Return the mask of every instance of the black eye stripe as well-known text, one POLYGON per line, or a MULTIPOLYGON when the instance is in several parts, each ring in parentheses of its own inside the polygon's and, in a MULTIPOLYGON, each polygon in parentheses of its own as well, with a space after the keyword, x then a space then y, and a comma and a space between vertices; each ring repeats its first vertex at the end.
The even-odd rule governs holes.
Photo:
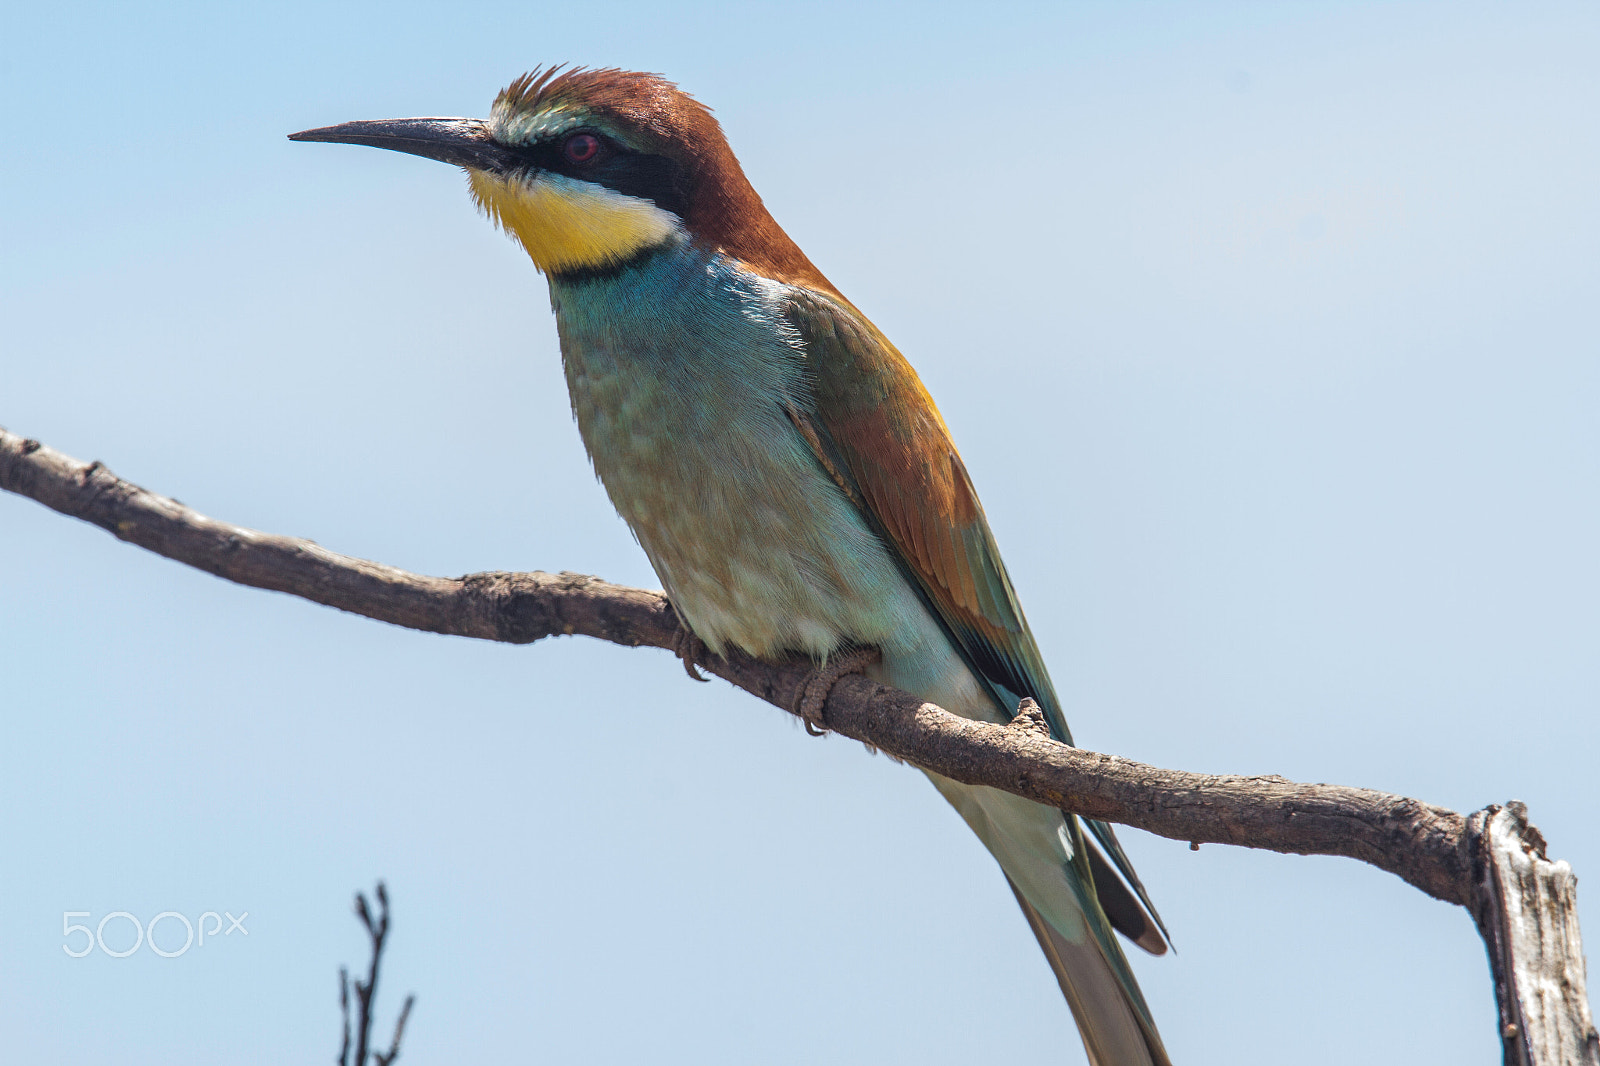
POLYGON ((685 167, 667 157, 636 152, 595 130, 581 129, 570 131, 555 140, 541 142, 514 150, 517 157, 528 168, 548 171, 599 184, 624 194, 650 200, 663 209, 686 219, 688 208, 688 183, 685 167), (566 145, 579 134, 591 135, 600 142, 596 155, 580 163, 571 161, 566 154, 566 145))

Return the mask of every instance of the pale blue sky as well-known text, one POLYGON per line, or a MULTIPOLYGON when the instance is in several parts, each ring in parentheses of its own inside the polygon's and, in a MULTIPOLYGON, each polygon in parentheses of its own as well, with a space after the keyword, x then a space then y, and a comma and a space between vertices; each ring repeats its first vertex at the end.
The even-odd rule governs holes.
MULTIPOLYGON (((1600 11, 1590 4, 558 5, 11 5, 0 23, 8 148, 0 165, 0 423, 220 517, 430 573, 544 568, 656 583, 592 479, 568 413, 542 279, 473 211, 458 172, 385 152, 286 142, 286 132, 352 118, 484 113, 498 88, 531 65, 562 60, 663 71, 713 106, 778 220, 919 367, 960 442, 1082 743, 1158 764, 1374 786, 1466 810, 1518 797, 1587 886, 1599 872, 1596 693, 1600 693, 1600 363, 1596 363, 1600 11)), ((336 966, 364 959, 349 894, 385 875, 397 908, 384 1018, 407 989, 418 993, 405 1062, 1083 1062, 1068 1013, 993 863, 918 775, 838 739, 810 740, 784 715, 718 684, 691 685, 668 655, 565 640, 517 649, 408 632, 209 578, 11 496, 0 498, 0 1030, 17 1062, 324 1062, 337 1046, 336 966), (61 912, 249 910, 248 930, 174 959, 63 955, 61 912)), ((1175 1059, 1183 1063, 1497 1062, 1488 969, 1468 916, 1360 864, 1170 843, 1129 831, 1126 842, 1177 940, 1177 956, 1134 961, 1175 1059)), ((1582 915, 1600 938, 1594 890, 1582 915)))

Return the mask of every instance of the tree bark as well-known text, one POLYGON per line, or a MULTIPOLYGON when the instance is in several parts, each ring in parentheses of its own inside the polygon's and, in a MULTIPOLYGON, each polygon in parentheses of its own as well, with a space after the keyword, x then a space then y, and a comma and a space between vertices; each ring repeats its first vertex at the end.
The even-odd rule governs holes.
MULTIPOLYGON (((1281 777, 1218 775, 1168 770, 1064 745, 1050 738, 1037 711, 1026 704, 1008 727, 968 720, 892 687, 852 674, 835 683, 822 709, 826 728, 963 783, 994 787, 1086 817, 1129 825, 1175 840, 1354 858, 1394 874, 1433 897, 1470 910, 1489 950, 1507 1066, 1600 1066, 1600 1042, 1588 1006, 1573 875, 1568 864, 1545 859, 1545 844, 1520 803, 1488 807, 1470 816, 1412 799, 1367 789, 1293 782, 1281 777)), ((664 593, 619 586, 586 575, 494 572, 451 578, 424 576, 329 551, 309 541, 259 532, 215 520, 116 477, 99 462, 87 464, 0 429, 0 487, 96 525, 150 551, 241 584, 278 591, 417 630, 517 643, 576 633, 631 647, 682 648, 687 637, 664 593)), ((814 666, 802 658, 768 663, 737 653, 705 658, 698 665, 776 706, 795 714, 814 666)))

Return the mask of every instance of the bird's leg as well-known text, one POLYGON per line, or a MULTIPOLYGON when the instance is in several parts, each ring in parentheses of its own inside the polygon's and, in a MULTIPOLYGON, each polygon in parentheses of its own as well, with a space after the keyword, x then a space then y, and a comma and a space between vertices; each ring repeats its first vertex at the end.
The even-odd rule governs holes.
POLYGON ((801 688, 794 711, 802 720, 808 733, 813 736, 823 736, 828 730, 823 721, 824 706, 833 688, 843 676, 853 673, 862 673, 865 667, 881 660, 881 650, 876 647, 867 646, 850 648, 828 659, 825 664, 813 670, 801 688))
POLYGON ((711 680, 699 671, 697 664, 707 658, 708 650, 704 642, 685 625, 680 625, 674 647, 674 652, 681 660, 688 676, 697 681, 707 682, 711 680))

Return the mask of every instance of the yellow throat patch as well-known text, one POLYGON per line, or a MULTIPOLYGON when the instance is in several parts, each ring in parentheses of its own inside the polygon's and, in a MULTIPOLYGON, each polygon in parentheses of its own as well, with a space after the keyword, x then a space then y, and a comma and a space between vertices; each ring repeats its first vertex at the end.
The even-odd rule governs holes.
POLYGON ((471 169, 468 180, 475 201, 497 226, 517 240, 543 273, 605 268, 623 263, 641 251, 684 236, 678 217, 650 202, 593 183, 545 172, 514 179, 471 169))

